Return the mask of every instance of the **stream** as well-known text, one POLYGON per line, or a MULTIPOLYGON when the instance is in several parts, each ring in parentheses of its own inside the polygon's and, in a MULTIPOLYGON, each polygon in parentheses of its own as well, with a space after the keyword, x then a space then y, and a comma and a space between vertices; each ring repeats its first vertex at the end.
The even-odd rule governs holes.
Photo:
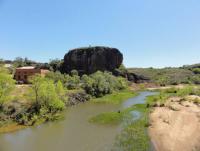
MULTIPOLYGON (((61 121, 53 122, 46 123, 36 127, 32 127, 15 132, 11 133, 4 134, 0 134, 0 151, 110 151, 114 142, 116 136, 120 131, 120 125, 99 125, 87 122, 89 118, 104 112, 118 111, 119 109, 123 109, 131 106, 135 104, 144 104, 147 96, 154 95, 154 92, 144 91, 137 96, 133 98, 129 99, 125 101, 120 105, 104 104, 100 104, 91 102, 87 102, 79 105, 68 108, 65 114, 65 119, 61 121)), ((134 120, 140 118, 140 112, 136 111, 132 111, 131 113, 133 116, 134 120)))

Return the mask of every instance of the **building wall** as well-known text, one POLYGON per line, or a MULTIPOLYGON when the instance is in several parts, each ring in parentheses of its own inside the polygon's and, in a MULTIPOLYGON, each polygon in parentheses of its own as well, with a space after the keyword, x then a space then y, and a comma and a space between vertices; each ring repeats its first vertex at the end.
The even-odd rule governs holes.
POLYGON ((39 75, 44 76, 49 72, 48 70, 36 69, 16 69, 15 76, 14 74, 14 79, 19 82, 28 83, 28 79, 32 76, 36 74, 41 74, 39 75))

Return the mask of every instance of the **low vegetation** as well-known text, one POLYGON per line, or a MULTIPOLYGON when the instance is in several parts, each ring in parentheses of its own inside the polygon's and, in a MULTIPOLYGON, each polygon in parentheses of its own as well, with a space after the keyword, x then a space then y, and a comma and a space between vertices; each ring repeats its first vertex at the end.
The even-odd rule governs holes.
POLYGON ((147 109, 145 105, 135 105, 134 108, 134 110, 140 111, 141 115, 141 116, 138 120, 134 121, 133 121, 126 126, 117 137, 113 148, 113 151, 124 151, 122 150, 131 151, 144 151, 148 150, 150 146, 149 139, 146 128, 148 125, 148 114, 149 110, 147 109))
POLYGON ((117 111, 119 112, 110 112, 102 113, 96 116, 91 118, 89 121, 93 123, 100 124, 110 124, 108 125, 116 124, 120 124, 118 123, 122 122, 123 119, 125 115, 125 113, 123 112, 117 111))
POLYGON ((8 74, 6 70, 0 70, 0 110, 2 109, 5 102, 9 100, 9 96, 11 92, 14 88, 14 81, 11 76, 11 75, 8 74))
POLYGON ((187 84, 199 84, 200 82, 200 77, 199 70, 200 68, 195 66, 188 67, 184 66, 185 67, 175 68, 165 68, 161 69, 149 68, 131 68, 127 70, 130 72, 132 72, 138 75, 141 75, 149 79, 151 81, 149 82, 155 83, 162 86, 168 85, 187 84))
POLYGON ((121 101, 127 100, 129 98, 133 97, 137 95, 137 93, 132 91, 128 89, 124 89, 126 90, 122 90, 119 92, 115 92, 110 95, 106 95, 102 97, 98 98, 94 98, 91 100, 95 103, 106 103, 115 104, 119 104, 123 102, 121 101))
POLYGON ((164 106, 164 104, 168 98, 173 97, 180 97, 184 99, 184 97, 188 96, 189 95, 195 95, 200 96, 200 87, 198 86, 193 85, 190 85, 186 86, 182 88, 177 88, 173 87, 168 89, 160 90, 159 94, 154 96, 149 96, 147 100, 147 106, 164 106))

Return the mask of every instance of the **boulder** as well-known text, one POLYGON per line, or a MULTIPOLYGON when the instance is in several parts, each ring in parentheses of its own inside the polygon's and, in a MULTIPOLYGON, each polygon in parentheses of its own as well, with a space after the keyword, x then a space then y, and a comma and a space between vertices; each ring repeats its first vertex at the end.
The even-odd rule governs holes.
POLYGON ((71 50, 66 54, 64 58, 64 62, 61 68, 62 72, 65 73, 69 73, 74 69, 78 71, 80 75, 85 74, 90 74, 95 72, 99 70, 100 71, 108 71, 112 72, 122 64, 123 60, 123 56, 121 52, 118 49, 114 48, 104 47, 96 46, 98 47, 94 47, 80 48, 71 50))

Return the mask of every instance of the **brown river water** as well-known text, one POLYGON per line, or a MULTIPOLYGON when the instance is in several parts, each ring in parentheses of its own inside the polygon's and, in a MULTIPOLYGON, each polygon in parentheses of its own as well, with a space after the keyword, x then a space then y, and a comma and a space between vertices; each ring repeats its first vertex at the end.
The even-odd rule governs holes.
MULTIPOLYGON (((135 104, 141 104, 145 102, 146 97, 154 94, 151 92, 141 92, 139 95, 126 101, 121 105, 101 104, 97 104, 90 102, 85 103, 69 108, 65 113, 65 119, 61 121, 55 122, 50 122, 42 125, 21 130, 16 132, 4 134, 0 134, 0 151, 110 151, 113 146, 115 139, 116 135, 120 133, 121 125, 99 125, 87 122, 91 117, 103 112, 118 111, 119 109, 128 107, 135 104)), ((133 112, 133 116, 136 116, 140 117, 139 112, 133 112)))

